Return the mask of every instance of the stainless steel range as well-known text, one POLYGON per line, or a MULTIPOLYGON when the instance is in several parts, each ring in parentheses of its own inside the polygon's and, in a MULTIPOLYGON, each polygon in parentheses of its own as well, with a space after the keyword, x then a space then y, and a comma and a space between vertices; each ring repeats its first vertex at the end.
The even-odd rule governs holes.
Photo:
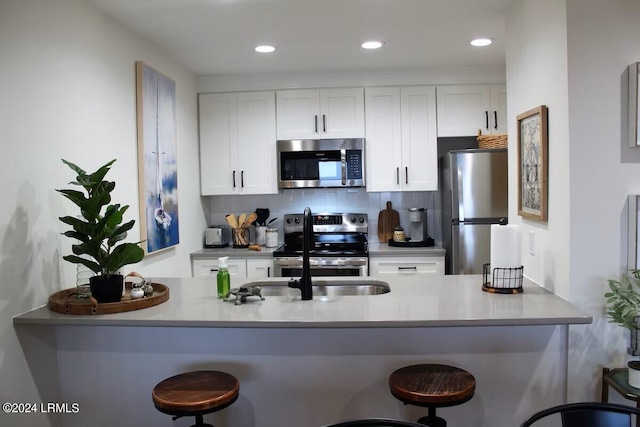
MULTIPOLYGON (((313 247, 310 258, 311 275, 315 277, 320 276, 363 276, 368 275, 368 215, 360 213, 321 213, 313 215, 313 247)), ((299 277, 302 273, 303 223, 303 214, 286 214, 284 218, 284 241, 285 245, 274 252, 274 273, 276 277, 299 277)))

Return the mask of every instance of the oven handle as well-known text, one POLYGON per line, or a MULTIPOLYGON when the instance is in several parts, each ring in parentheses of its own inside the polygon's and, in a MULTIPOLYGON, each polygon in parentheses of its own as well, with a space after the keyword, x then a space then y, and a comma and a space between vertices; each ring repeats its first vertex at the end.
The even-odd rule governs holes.
MULTIPOLYGON (((318 260, 319 259, 310 258, 310 268, 321 268, 325 267, 330 268, 357 268, 368 265, 368 258, 353 258, 348 260, 338 259, 336 263, 328 262, 322 259, 318 260)), ((274 258, 274 265, 276 266, 302 268, 302 257, 297 258, 274 258)))

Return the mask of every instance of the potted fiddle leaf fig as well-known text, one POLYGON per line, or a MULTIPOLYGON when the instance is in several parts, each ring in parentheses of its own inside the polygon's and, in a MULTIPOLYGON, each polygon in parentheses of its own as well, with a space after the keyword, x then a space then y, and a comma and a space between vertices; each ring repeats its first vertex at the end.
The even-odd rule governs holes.
POLYGON ((123 276, 117 273, 121 267, 141 261, 144 256, 144 251, 138 244, 121 242, 127 237, 127 232, 133 227, 135 220, 123 223, 123 217, 129 205, 111 204, 111 193, 115 187, 115 183, 104 179, 115 160, 110 161, 92 173, 87 173, 77 165, 62 159, 63 162, 77 174, 75 181, 69 183, 81 189, 60 189, 56 190, 80 208, 80 216, 70 216, 58 217, 63 222, 73 228, 62 233, 78 242, 72 245, 73 254, 64 256, 63 259, 71 263, 82 264, 97 274, 90 279, 91 294, 100 303, 120 301, 124 283, 123 276))
MULTIPOLYGON (((631 336, 630 345, 627 351, 630 354, 636 356, 640 355, 640 350, 638 347, 640 335, 640 270, 634 269, 628 274, 623 274, 620 280, 621 281, 610 279, 608 281, 610 291, 604 294, 607 305, 607 314, 610 318, 610 322, 617 323, 629 330, 631 336)), ((640 361, 635 360, 628 362, 629 372, 628 380, 630 385, 636 388, 640 388, 640 361)))

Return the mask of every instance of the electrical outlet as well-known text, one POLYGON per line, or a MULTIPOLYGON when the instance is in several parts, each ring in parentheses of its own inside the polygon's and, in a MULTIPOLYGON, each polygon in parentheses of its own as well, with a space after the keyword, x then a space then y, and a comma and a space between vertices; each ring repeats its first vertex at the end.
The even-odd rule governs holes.
POLYGON ((529 255, 534 256, 535 256, 535 232, 533 231, 529 231, 529 255))

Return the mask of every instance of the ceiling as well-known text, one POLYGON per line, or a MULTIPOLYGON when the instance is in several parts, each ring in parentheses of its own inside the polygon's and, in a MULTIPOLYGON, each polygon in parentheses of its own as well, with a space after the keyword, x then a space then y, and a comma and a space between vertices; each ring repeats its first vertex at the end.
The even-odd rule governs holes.
POLYGON ((87 0, 136 33, 160 46, 183 66, 197 75, 217 75, 320 71, 340 71, 467 67, 505 66, 505 18, 511 0, 87 0), (381 49, 370 51, 361 48, 360 43, 370 39, 379 39, 386 43, 381 49), (495 40, 491 46, 480 48, 470 47, 470 40, 477 37, 486 37, 495 40), (277 50, 270 54, 257 54, 253 48, 260 44, 272 44, 277 50))

